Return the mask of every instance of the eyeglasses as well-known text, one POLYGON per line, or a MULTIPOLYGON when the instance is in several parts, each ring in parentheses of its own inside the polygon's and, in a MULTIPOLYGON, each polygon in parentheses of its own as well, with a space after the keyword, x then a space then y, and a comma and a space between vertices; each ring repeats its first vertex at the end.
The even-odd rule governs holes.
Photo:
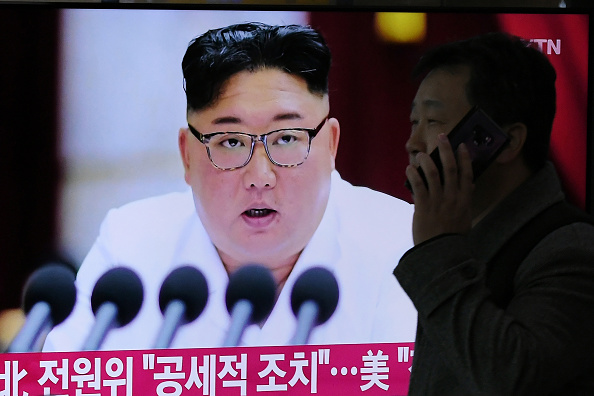
POLYGON ((289 128, 276 130, 260 135, 256 135, 239 132, 216 132, 208 134, 202 134, 188 124, 190 131, 199 141, 205 145, 210 160, 215 167, 224 170, 233 170, 247 165, 252 157, 256 141, 262 141, 268 157, 273 164, 282 167, 294 167, 302 164, 308 157, 312 141, 328 120, 328 114, 315 129, 305 128, 289 128))

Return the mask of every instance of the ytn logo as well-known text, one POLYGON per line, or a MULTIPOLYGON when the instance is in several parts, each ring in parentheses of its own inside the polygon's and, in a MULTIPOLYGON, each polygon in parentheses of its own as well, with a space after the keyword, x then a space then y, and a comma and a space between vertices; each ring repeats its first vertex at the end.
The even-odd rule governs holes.
POLYGON ((530 39, 529 41, 536 44, 538 49, 542 52, 548 54, 546 55, 550 55, 553 53, 557 55, 561 55, 561 40, 559 39, 554 40, 550 39, 530 39))

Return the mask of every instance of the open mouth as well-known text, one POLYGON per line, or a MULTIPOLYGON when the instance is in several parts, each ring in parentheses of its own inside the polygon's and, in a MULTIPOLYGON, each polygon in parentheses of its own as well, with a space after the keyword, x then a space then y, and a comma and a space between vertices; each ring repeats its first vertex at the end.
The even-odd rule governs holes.
POLYGON ((244 215, 251 218, 258 218, 265 217, 276 212, 275 210, 263 208, 264 209, 250 209, 243 212, 244 215))

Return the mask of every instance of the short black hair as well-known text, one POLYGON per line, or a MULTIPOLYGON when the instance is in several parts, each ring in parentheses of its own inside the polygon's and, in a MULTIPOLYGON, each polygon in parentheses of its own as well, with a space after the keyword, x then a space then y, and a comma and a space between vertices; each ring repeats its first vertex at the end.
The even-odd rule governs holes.
POLYGON ((548 157, 550 137, 556 109, 555 70, 544 54, 533 46, 529 41, 504 33, 489 33, 464 40, 445 44, 429 51, 422 57, 413 71, 413 76, 418 77, 436 68, 455 68, 461 66, 470 67, 470 79, 466 88, 467 98, 470 104, 479 106, 493 118, 502 127, 518 122, 525 124, 528 132, 522 155, 531 169, 536 170, 543 166, 548 157))
POLYGON ((208 31, 190 42, 182 62, 182 66, 188 111, 205 109, 217 100, 223 85, 231 76, 242 71, 254 71, 265 68, 275 68, 304 79, 310 92, 322 95, 328 93, 328 78, 331 61, 331 53, 322 35, 310 26, 294 25, 274 26, 253 22, 233 25, 208 31))

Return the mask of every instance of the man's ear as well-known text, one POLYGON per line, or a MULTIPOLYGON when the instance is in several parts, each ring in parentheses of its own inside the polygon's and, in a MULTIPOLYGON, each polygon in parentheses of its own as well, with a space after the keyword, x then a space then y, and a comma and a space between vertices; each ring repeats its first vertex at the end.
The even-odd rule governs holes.
POLYGON ((504 130, 510 139, 507 145, 497 157, 495 161, 502 164, 507 163, 521 156, 522 151, 526 140, 527 134, 527 128, 525 124, 521 123, 515 123, 504 128, 504 130))
POLYGON ((188 173, 190 166, 189 152, 188 143, 188 136, 189 130, 186 128, 180 128, 178 136, 178 145, 184 169, 185 177, 187 183, 188 179, 188 173))
POLYGON ((332 169, 335 169, 335 161, 338 149, 339 142, 340 136, 340 126, 338 120, 334 118, 330 118, 327 122, 328 122, 330 130, 329 137, 329 148, 332 158, 332 169))

